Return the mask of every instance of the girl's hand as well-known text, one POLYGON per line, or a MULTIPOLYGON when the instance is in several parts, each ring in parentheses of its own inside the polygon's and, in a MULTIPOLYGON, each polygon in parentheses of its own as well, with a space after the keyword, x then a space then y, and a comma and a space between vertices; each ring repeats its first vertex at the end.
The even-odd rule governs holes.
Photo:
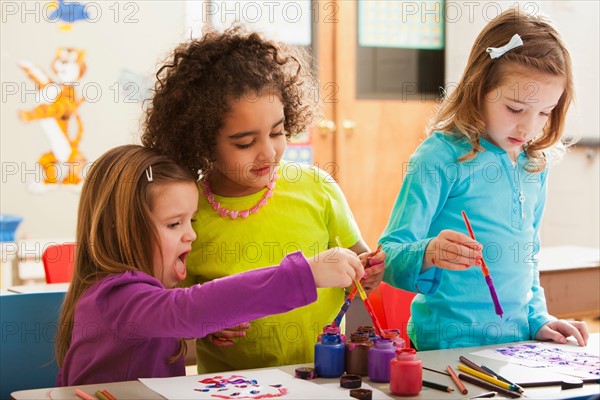
POLYGON ((386 252, 381 251, 375 255, 372 254, 375 252, 367 253, 363 253, 358 256, 365 267, 368 259, 368 266, 365 270, 365 273, 361 282, 367 294, 379 285, 383 279, 385 266, 386 252))
POLYGON ((317 287, 346 287, 351 285, 354 279, 361 279, 364 274, 364 269, 360 260, 355 253, 347 249, 335 247, 318 254, 314 257, 308 259, 309 264, 313 273, 314 279, 317 287))
POLYGON ((433 239, 429 243, 426 249, 423 262, 423 269, 425 270, 435 266, 451 270, 463 270, 468 268, 473 265, 477 265, 481 266, 482 253, 481 252, 483 246, 465 234, 450 230, 443 230, 433 239))
POLYGON ((548 340, 563 344, 567 342, 568 337, 572 336, 576 339, 579 346, 584 346, 587 344, 589 335, 587 324, 585 322, 575 321, 555 320, 557 321, 552 321, 546 324, 539 329, 535 336, 535 339, 541 341, 548 341, 548 340))
POLYGON ((211 343, 217 346, 227 347, 234 344, 233 338, 242 337, 246 336, 246 332, 250 327, 250 322, 245 322, 235 326, 218 331, 208 335, 207 338, 211 343))

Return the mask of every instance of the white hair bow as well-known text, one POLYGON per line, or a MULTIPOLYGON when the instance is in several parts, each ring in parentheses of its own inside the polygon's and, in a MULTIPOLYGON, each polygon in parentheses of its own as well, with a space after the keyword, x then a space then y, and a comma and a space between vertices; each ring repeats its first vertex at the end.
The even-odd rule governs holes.
POLYGON ((490 55, 491 59, 499 58, 507 52, 515 48, 523 45, 523 42, 521 38, 518 34, 515 34, 507 44, 501 47, 496 48, 492 47, 488 47, 486 50, 490 55))

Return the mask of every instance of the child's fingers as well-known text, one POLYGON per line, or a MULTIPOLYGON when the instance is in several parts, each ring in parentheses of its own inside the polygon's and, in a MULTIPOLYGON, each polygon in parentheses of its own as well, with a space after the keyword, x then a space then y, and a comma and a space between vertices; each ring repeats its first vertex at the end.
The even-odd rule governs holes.
POLYGON ((475 250, 480 250, 484 247, 480 243, 473 239, 469 236, 457 231, 449 230, 443 230, 440 234, 445 240, 456 243, 475 250))
POLYGON ((456 264, 475 265, 481 265, 482 253, 478 250, 472 248, 455 242, 442 240, 439 247, 432 256, 436 259, 444 260, 452 262, 456 264))
POLYGON ((373 256, 369 258, 369 266, 376 266, 376 265, 384 263, 387 256, 387 254, 385 252, 381 251, 380 252, 373 256))
POLYGON ((353 281, 355 279, 361 280, 363 276, 365 271, 364 270, 363 264, 360 259, 355 253, 348 249, 343 248, 339 248, 340 255, 345 258, 341 261, 344 261, 347 265, 346 271, 353 281))
POLYGON ((209 335, 208 339, 213 345, 221 347, 228 347, 233 345, 235 343, 231 340, 224 339, 214 336, 216 335, 209 335))
POLYGON ((439 258, 441 259, 432 259, 432 264, 440 268, 452 270, 464 270, 470 268, 470 264, 458 264, 452 261, 439 258))

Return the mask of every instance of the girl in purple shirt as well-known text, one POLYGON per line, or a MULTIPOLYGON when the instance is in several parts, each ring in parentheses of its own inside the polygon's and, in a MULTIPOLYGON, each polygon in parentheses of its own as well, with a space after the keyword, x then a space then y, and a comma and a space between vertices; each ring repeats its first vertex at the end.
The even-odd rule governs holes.
POLYGON ((289 254, 278 266, 254 270, 186 288, 172 288, 186 276, 186 258, 196 237, 191 224, 197 211, 198 195, 195 177, 171 160, 150 149, 134 145, 127 145, 112 149, 99 158, 89 170, 82 190, 78 213, 77 246, 74 270, 69 290, 64 301, 56 343, 56 357, 60 368, 56 384, 60 386, 133 380, 145 377, 164 377, 185 375, 183 337, 200 337, 246 321, 288 311, 316 301, 316 287, 345 287, 351 285, 354 278, 361 279, 364 270, 357 256, 347 249, 331 249, 308 261, 300 252, 289 254))

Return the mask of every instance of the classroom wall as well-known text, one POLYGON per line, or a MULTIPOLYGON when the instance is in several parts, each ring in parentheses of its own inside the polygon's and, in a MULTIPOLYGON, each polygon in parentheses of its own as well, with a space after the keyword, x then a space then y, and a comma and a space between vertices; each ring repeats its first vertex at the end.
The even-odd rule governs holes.
POLYGON ((526 12, 545 14, 551 18, 565 39, 573 60, 574 68, 576 97, 574 106, 570 110, 566 132, 566 136, 584 139, 593 146, 572 148, 559 163, 552 165, 550 173, 547 206, 541 228, 543 246, 569 245, 600 246, 600 219, 598 208, 600 201, 599 191, 600 173, 598 145, 600 141, 598 110, 599 98, 598 86, 599 30, 597 19, 600 3, 587 1, 556 1, 486 1, 470 2, 468 8, 464 3, 461 7, 453 6, 448 12, 446 54, 446 82, 458 82, 463 71, 474 40, 486 23, 501 11, 517 4, 526 12))
MULTIPOLYGON (((78 193, 64 189, 35 194, 27 188, 31 180, 40 180, 34 172, 36 160, 50 149, 38 123, 24 123, 17 118, 18 109, 32 109, 37 104, 33 84, 17 66, 19 60, 29 60, 47 73, 51 73, 50 64, 58 46, 78 47, 86 50, 87 71, 80 81, 80 92, 88 100, 79 108, 85 131, 80 147, 89 160, 93 160, 110 147, 137 141, 142 105, 139 98, 123 91, 125 82, 133 82, 136 89, 143 91, 152 80, 157 62, 177 43, 189 36, 185 26, 203 22, 185 20, 185 9, 191 4, 184 1, 152 1, 120 2, 86 1, 94 22, 74 22, 70 32, 60 31, 57 23, 48 20, 47 1, 33 2, 2 1, 1 47, 0 66, 2 73, 2 100, 0 114, 0 156, 1 174, 0 209, 2 213, 21 215, 25 218, 18 232, 18 238, 73 238, 75 230, 78 193)), ((598 61, 598 3, 586 1, 504 1, 479 1, 460 7, 461 17, 451 14, 447 26, 447 82, 456 82, 462 73, 473 41, 485 23, 501 10, 520 2, 526 10, 546 12, 555 19, 573 53, 578 90, 581 94, 569 120, 569 133, 573 136, 582 136, 600 141, 597 110, 598 92, 580 90, 599 87, 597 69, 589 68, 590 62, 598 61)), ((572 150, 560 164, 553 166, 550 180, 548 205, 542 228, 542 238, 545 245, 572 244, 599 246, 600 219, 598 213, 600 176, 597 148, 572 150)))
POLYGON ((87 69, 76 90, 78 95, 85 97, 86 101, 79 109, 85 131, 79 147, 90 162, 111 147, 136 141, 139 133, 138 125, 142 108, 141 100, 133 90, 143 93, 151 82, 157 61, 186 36, 184 26, 184 1, 150 1, 128 2, 84 1, 90 20, 73 22, 71 31, 61 31, 58 23, 49 19, 48 1, 35 1, 20 2, 2 1, 1 50, 0 68, 2 72, 1 135, 0 157, 2 168, 1 213, 22 215, 24 219, 18 231, 18 238, 74 238, 79 192, 62 188, 37 194, 28 189, 33 180, 39 182, 40 176, 34 172, 38 158, 49 150, 49 143, 38 122, 25 123, 18 119, 18 111, 23 109, 31 110, 45 98, 36 94, 34 84, 16 65, 21 60, 28 60, 52 76, 51 63, 58 47, 72 47, 85 49, 87 69))

